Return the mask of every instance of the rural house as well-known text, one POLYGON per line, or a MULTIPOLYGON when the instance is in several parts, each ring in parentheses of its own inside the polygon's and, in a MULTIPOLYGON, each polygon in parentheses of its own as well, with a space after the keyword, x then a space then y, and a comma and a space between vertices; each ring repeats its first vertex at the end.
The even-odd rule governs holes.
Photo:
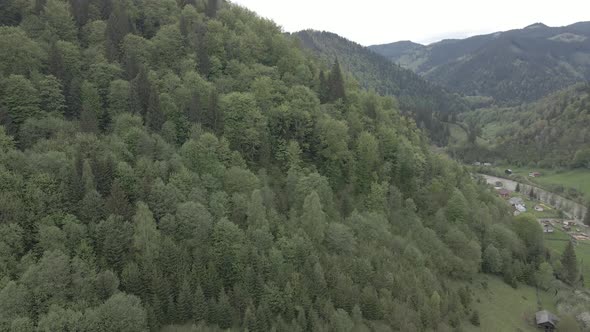
POLYGON ((505 199, 509 198, 510 194, 510 191, 506 189, 502 189, 498 190, 498 192, 499 196, 505 199))
POLYGON ((559 320, 560 319, 551 313, 545 310, 542 311, 540 311, 535 314, 536 322, 537 327, 544 330, 545 331, 554 331, 559 320))

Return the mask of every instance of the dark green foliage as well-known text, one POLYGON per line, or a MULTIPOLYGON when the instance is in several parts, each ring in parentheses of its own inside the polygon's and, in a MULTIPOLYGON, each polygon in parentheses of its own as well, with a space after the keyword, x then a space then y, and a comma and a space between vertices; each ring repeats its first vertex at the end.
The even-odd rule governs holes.
POLYGON ((126 35, 133 30, 132 23, 127 12, 127 9, 123 3, 119 2, 116 2, 113 10, 108 18, 106 30, 106 49, 108 57, 112 61, 121 59, 121 44, 125 35, 126 35))
POLYGON ((578 281, 579 277, 578 263, 575 251, 573 242, 569 241, 561 257, 561 262, 563 269, 562 277, 564 281, 572 285, 573 285, 578 281))
POLYGON ((337 58, 333 65, 328 79, 326 83, 327 85, 327 95, 326 102, 335 102, 339 100, 345 100, 346 96, 345 94, 344 81, 343 75, 340 66, 338 59, 337 58))

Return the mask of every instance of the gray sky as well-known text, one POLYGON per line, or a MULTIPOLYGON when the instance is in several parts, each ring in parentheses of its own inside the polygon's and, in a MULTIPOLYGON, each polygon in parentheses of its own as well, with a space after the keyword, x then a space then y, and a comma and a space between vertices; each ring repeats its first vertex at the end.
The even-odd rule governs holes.
POLYGON ((242 5, 256 12, 261 16, 272 19, 286 31, 291 32, 307 29, 324 30, 333 32, 364 45, 379 44, 403 40, 409 40, 426 44, 446 38, 462 38, 474 35, 525 27, 533 23, 541 22, 551 26, 562 26, 577 22, 590 20, 590 0, 496 0, 492 1, 470 0, 363 0, 357 1, 339 0, 234 0, 232 2, 242 5))

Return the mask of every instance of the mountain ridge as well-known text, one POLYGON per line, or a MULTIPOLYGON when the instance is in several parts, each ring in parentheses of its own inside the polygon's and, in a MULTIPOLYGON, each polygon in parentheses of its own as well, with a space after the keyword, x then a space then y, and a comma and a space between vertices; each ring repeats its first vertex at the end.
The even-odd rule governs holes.
POLYGON ((549 27, 541 23, 535 23, 524 28, 474 36, 464 39, 449 39, 420 47, 416 43, 397 42, 389 44, 368 46, 369 48, 401 66, 412 70, 425 78, 450 90, 468 95, 493 97, 499 104, 517 104, 537 100, 546 95, 576 83, 590 80, 590 22, 578 22, 564 27, 549 27))

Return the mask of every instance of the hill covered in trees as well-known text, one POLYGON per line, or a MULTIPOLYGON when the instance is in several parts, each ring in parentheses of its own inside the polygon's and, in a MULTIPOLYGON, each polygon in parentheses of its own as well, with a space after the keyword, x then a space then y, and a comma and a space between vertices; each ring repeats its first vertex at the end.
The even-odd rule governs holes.
POLYGON ((576 267, 564 267, 544 248, 541 228, 533 217, 521 216, 515 222, 504 202, 483 185, 476 184, 465 169, 445 157, 431 153, 427 139, 411 119, 400 113, 395 100, 348 84, 337 63, 327 66, 286 37, 278 26, 237 5, 195 0, 75 1, 51 0, 31 2, 12 0, 1 2, 0 21, 0 290, 0 331, 156 331, 167 325, 193 324, 196 331, 239 330, 260 331, 415 331, 456 329, 474 316, 469 281, 480 271, 497 275, 516 288, 519 281, 547 288, 555 272, 563 281, 576 285, 576 267))
POLYGON ((497 103, 505 105, 516 105, 537 100, 551 93, 565 88, 577 82, 584 82, 590 79, 590 22, 582 22, 563 27, 549 27, 540 23, 534 24, 525 28, 472 37, 460 40, 446 40, 426 46, 407 42, 370 46, 372 50, 407 68, 411 69, 433 82, 469 96, 477 96, 492 97, 497 103))
POLYGON ((308 30, 298 32, 294 35, 300 39, 303 45, 317 55, 326 63, 332 63, 336 58, 345 70, 350 73, 358 82, 362 88, 371 89, 382 95, 396 96, 400 110, 414 117, 419 127, 427 129, 432 140, 439 145, 446 145, 448 138, 448 131, 441 121, 448 121, 453 113, 458 113, 468 110, 468 104, 460 96, 448 92, 436 85, 429 82, 411 71, 391 63, 385 58, 358 44, 332 33, 308 30))
POLYGON ((590 168, 590 149, 588 145, 590 140, 590 88, 587 84, 579 84, 555 93, 534 103, 512 108, 495 108, 479 110, 465 115, 465 121, 479 127, 484 138, 491 143, 491 150, 497 160, 502 160, 508 163, 526 165, 533 164, 539 167, 553 168, 557 167, 590 168))

